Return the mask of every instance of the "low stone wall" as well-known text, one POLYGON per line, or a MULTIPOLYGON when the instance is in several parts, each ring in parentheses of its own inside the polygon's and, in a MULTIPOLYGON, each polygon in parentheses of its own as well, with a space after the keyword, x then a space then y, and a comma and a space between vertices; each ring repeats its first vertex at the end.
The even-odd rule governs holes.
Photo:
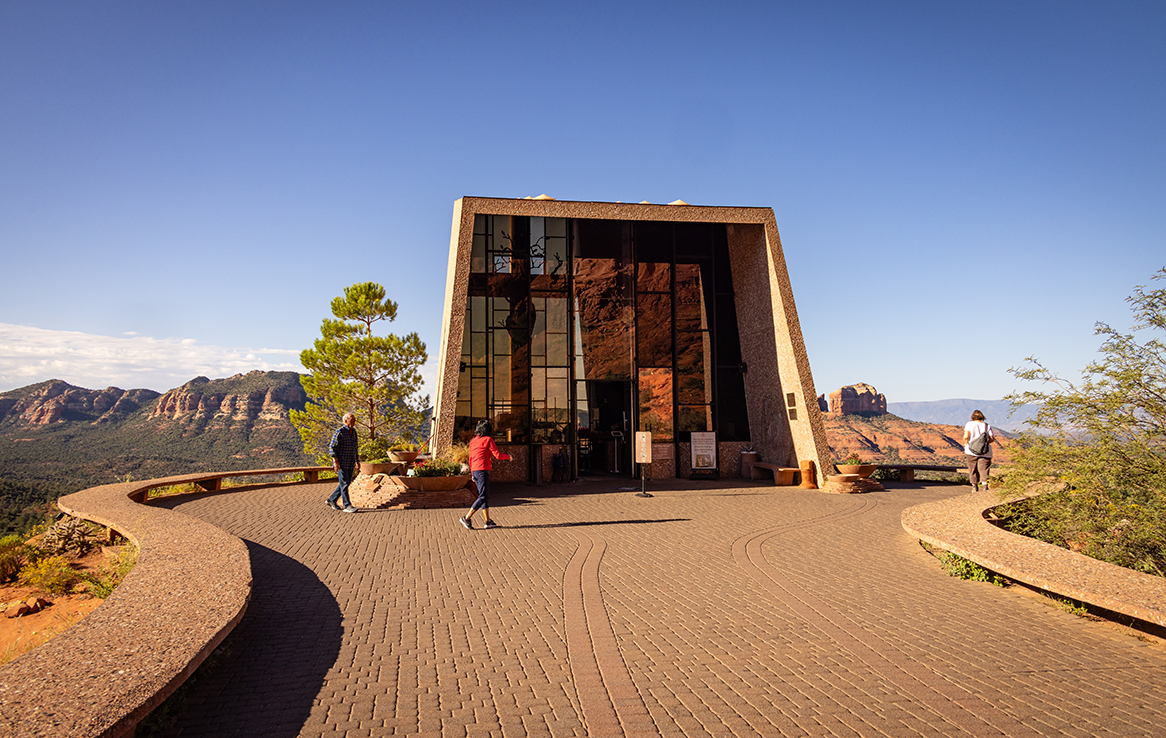
MULTIPOLYGON (((139 547, 138 562, 123 582, 97 609, 64 633, 0 668, 0 734, 70 738, 113 737, 130 735, 137 723, 181 685, 242 618, 251 594, 251 572, 248 552, 243 541, 208 523, 179 513, 133 502, 149 488, 205 480, 207 474, 99 486, 60 498, 57 505, 67 513, 115 529, 139 547)), ((286 470, 261 470, 220 475, 231 476, 271 474, 286 470)))
POLYGON ((963 496, 931 502, 909 508, 901 514, 901 524, 906 531, 931 545, 954 553, 1013 580, 1059 595, 1166 628, 1166 579, 1133 571, 998 528, 985 519, 984 512, 1005 502, 991 492, 974 492, 963 496))

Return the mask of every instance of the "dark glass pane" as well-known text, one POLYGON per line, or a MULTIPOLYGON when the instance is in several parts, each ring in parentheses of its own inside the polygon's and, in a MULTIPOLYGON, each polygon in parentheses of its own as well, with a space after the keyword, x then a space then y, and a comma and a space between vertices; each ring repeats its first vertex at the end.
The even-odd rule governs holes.
POLYGON ((551 275, 566 275, 569 268, 567 247, 568 243, 566 225, 566 219, 556 218, 546 218, 545 222, 546 244, 545 273, 551 275))
POLYGON ((671 264, 656 262, 640 262, 637 266, 637 289, 639 293, 650 292, 671 292, 671 264))
POLYGON ((716 292, 733 292, 731 269, 727 240, 727 231, 725 225, 714 225, 713 230, 713 252, 715 267, 716 292))
POLYGON ((676 331, 699 331, 708 329, 708 312, 706 307, 700 267, 695 264, 676 264, 676 331))
POLYGON ((546 331, 553 333, 567 333, 567 325, 568 309, 566 297, 551 297, 546 300, 546 331))
POLYGON ((517 405, 504 405, 492 408, 491 414, 491 422, 496 437, 512 443, 524 443, 529 442, 529 408, 517 405))
POLYGON ((530 275, 540 275, 545 273, 546 248, 545 219, 541 217, 531 217, 529 223, 530 275))
POLYGON ((715 340, 717 355, 716 360, 717 366, 735 366, 741 363, 740 339, 739 339, 733 295, 717 295, 716 299, 715 340))
POLYGON ((491 216, 491 230, 488 235, 487 248, 487 271, 496 274, 507 274, 511 272, 511 258, 514 249, 513 230, 510 216, 491 216))
POLYGON ((688 406, 679 406, 678 430, 682 432, 706 432, 712 430, 712 414, 711 407, 706 405, 688 406))
POLYGON ((637 362, 640 367, 660 367, 671 368, 672 362, 671 295, 649 293, 639 295, 638 301, 637 332, 637 362))
POLYGON ((491 403, 511 403, 511 365, 509 356, 496 354, 493 358, 494 384, 491 403))
POLYGON ((629 266, 612 259, 575 259, 575 294, 576 318, 582 349, 585 378, 600 380, 631 380, 632 343, 634 332, 631 270, 629 266))
POLYGON ((665 222, 646 221, 634 223, 634 234, 637 262, 671 263, 673 259, 673 224, 665 222))
POLYGON ((547 335, 546 362, 548 366, 552 366, 565 367, 569 365, 568 346, 568 335, 565 333, 550 333, 547 335))
POLYGON ((574 242, 575 256, 579 258, 596 259, 611 259, 626 263, 631 262, 631 223, 624 221, 602 220, 586 220, 578 219, 573 221, 574 227, 574 242))
POLYGON ((708 332, 698 333, 677 333, 678 403, 685 404, 711 403, 712 399, 711 364, 711 348, 708 332))
POLYGON ((746 406, 743 375, 736 369, 717 369, 717 429, 719 441, 750 441, 747 407, 746 406))
POLYGON ((639 369, 639 430, 651 432, 653 442, 664 442, 674 440, 673 411, 672 370, 657 368, 639 369))
POLYGON ((678 260, 684 256, 712 257, 712 224, 704 223, 676 223, 675 228, 676 254, 678 260))

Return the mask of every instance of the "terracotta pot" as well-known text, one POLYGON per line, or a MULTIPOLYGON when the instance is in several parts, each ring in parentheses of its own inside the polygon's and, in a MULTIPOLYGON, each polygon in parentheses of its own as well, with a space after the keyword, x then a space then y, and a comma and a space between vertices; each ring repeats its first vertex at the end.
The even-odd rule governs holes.
POLYGON ((860 478, 864 478, 868 477, 877 469, 877 465, 869 464, 858 465, 848 464, 835 464, 840 474, 857 474, 860 478))
POLYGON ((400 477, 399 480, 409 489, 425 491, 447 491, 459 489, 466 486, 471 479, 471 475, 459 475, 457 476, 419 477, 400 477))
POLYGON ((420 452, 412 451, 390 451, 389 454, 390 459, 399 463, 411 463, 416 460, 420 452))
POLYGON ((360 462, 360 473, 364 475, 371 475, 380 473, 390 475, 398 473, 401 464, 394 462, 360 462))

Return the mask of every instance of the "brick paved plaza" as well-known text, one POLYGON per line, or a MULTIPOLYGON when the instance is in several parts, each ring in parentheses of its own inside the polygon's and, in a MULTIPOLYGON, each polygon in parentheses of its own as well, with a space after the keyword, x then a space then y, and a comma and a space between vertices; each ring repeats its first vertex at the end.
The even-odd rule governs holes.
POLYGON ((604 479, 552 486, 494 485, 491 510, 502 529, 465 531, 452 510, 333 512, 323 505, 332 484, 214 494, 173 500, 164 505, 210 521, 248 542, 255 586, 250 609, 213 670, 194 685, 172 736, 800 736, 1166 736, 1166 650, 1109 625, 1083 620, 1015 590, 953 579, 900 527, 900 511, 914 504, 962 493, 962 487, 912 485, 854 497, 740 483, 656 482, 652 499, 635 497, 632 480, 604 479))

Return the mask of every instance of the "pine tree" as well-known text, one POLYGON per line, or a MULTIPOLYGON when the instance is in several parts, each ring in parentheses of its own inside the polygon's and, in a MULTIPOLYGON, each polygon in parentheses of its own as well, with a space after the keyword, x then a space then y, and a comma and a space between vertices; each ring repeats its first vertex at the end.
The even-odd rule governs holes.
POLYGON ((375 456, 392 442, 411 436, 423 421, 429 398, 418 395, 421 383, 420 367, 427 361, 426 347, 415 332, 402 337, 392 334, 378 336, 373 333, 373 324, 396 319, 397 304, 386 298, 385 288, 373 281, 346 286, 343 297, 336 297, 331 304, 333 316, 322 321, 320 338, 300 355, 301 363, 310 373, 301 377, 301 382, 310 400, 303 412, 293 411, 290 420, 300 433, 306 454, 323 463, 328 461, 328 442, 346 412, 356 414, 362 459, 375 456))

